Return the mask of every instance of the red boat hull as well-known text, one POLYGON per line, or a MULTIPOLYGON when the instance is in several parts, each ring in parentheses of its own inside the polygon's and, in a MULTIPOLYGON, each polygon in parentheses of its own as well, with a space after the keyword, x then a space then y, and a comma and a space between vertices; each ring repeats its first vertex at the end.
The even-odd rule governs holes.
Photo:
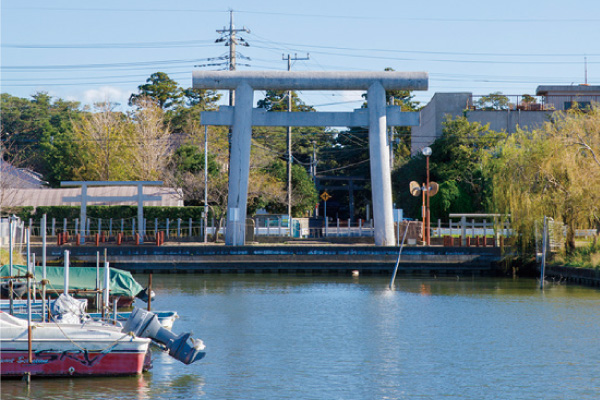
POLYGON ((28 373, 32 376, 116 376, 141 374, 148 362, 146 358, 146 352, 124 351, 113 351, 106 353, 77 350, 78 351, 39 351, 33 353, 32 363, 28 363, 28 351, 2 350, 0 357, 0 373, 3 378, 23 376, 28 373))

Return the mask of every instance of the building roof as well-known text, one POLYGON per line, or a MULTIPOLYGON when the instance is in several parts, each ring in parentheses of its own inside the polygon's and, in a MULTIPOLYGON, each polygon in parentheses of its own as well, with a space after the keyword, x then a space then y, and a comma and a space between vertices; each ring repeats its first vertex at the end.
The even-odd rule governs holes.
POLYGON ((600 86, 596 85, 589 85, 581 84, 579 85, 541 85, 537 87, 536 92, 537 95, 548 95, 553 93, 560 94, 574 95, 578 94, 593 95, 600 95, 600 86))
POLYGON ((18 168, 0 158, 0 179, 2 188, 20 188, 25 189, 42 188, 47 186, 47 182, 42 180, 41 174, 25 168, 18 168))

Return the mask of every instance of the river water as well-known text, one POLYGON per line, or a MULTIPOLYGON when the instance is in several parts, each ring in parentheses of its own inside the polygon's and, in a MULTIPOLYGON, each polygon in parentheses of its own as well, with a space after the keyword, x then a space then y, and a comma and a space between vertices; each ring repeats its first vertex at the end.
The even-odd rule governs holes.
MULTIPOLYGON (((174 325, 173 332, 193 331, 207 345, 207 357, 191 366, 184 365, 157 350, 153 352, 154 368, 140 377, 77 379, 34 379, 29 387, 22 381, 1 381, 2 399, 410 399, 600 399, 600 293, 597 289, 565 284, 550 284, 541 292, 535 280, 495 278, 397 279, 394 290, 388 290, 388 277, 352 277, 261 275, 153 275, 153 283, 157 296, 153 309, 177 310, 181 317, 174 325)), ((135 275, 140 282, 146 282, 147 276, 135 275)))

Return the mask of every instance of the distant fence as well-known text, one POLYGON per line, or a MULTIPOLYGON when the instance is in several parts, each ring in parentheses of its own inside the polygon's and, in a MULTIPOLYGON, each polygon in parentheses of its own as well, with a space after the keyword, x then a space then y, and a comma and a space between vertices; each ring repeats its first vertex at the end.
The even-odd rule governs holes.
MULTIPOLYGON (((259 237, 328 238, 370 237, 374 235, 373 220, 365 221, 361 220, 353 221, 349 219, 299 218, 292 219, 291 228, 287 218, 275 217, 261 217, 246 220, 246 233, 249 241, 259 237)), ((449 221, 439 220, 431 225, 431 239, 447 237, 461 238, 460 244, 466 246, 467 238, 484 237, 490 238, 509 237, 513 234, 509 221, 491 217, 485 218, 485 214, 468 217, 473 214, 451 214, 449 221)), ((65 233, 71 238, 81 234, 88 242, 97 234, 108 241, 120 234, 125 241, 133 240, 137 231, 137 218, 107 219, 87 218, 85 232, 80 232, 79 218, 58 220, 53 218, 46 222, 46 235, 52 237, 65 233)), ((151 240, 163 231, 165 238, 171 241, 183 240, 203 241, 205 235, 212 237, 216 234, 225 235, 227 230, 223 219, 220 223, 213 218, 208 218, 206 222, 202 219, 181 219, 157 219, 144 219, 143 235, 151 240)), ((19 222, 19 232, 22 232, 22 227, 29 227, 33 236, 42 236, 40 221, 31 220, 19 222)), ((3 245, 7 243, 8 221, 4 218, 0 227, 0 238, 3 245)), ((594 229, 576 231, 576 237, 591 237, 597 234, 594 229)), ((564 236, 564 226, 556 227, 556 237, 564 236)), ((412 238, 406 244, 414 244, 420 240, 421 228, 417 236, 412 238)), ((402 238, 403 230, 396 224, 397 242, 402 238)), ((422 223, 417 220, 410 223, 420 227, 422 223)), ((22 242, 17 234, 15 244, 22 242)))

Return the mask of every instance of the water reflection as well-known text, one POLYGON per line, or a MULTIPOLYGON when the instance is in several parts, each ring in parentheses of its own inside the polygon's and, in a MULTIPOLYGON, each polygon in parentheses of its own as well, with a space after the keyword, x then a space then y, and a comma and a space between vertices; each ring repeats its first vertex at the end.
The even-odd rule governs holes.
POLYGON ((65 400, 76 399, 126 399, 145 400, 151 398, 149 391, 150 381, 148 374, 132 377, 107 377, 63 379, 55 378, 34 378, 29 385, 19 380, 2 380, 2 399, 46 399, 50 400, 57 399, 65 400))
MULTIPOLYGON (((183 365, 162 352, 153 350, 153 370, 141 377, 84 379, 34 380, 28 390, 23 382, 2 381, 2 398, 95 399, 251 399, 284 398, 321 399, 412 398, 435 399, 445 397, 459 399, 501 398, 550 398, 573 399, 600 398, 600 348, 596 345, 600 331, 600 292, 595 289, 569 285, 549 285, 542 293, 536 281, 527 279, 451 278, 426 279, 397 277, 394 290, 389 290, 389 278, 376 276, 294 276, 274 275, 154 275, 153 282, 157 297, 152 306, 158 310, 175 310, 182 316, 174 325, 174 333, 193 331, 207 346, 207 357, 192 365, 183 365)), ((143 283, 147 277, 136 275, 143 283)))

